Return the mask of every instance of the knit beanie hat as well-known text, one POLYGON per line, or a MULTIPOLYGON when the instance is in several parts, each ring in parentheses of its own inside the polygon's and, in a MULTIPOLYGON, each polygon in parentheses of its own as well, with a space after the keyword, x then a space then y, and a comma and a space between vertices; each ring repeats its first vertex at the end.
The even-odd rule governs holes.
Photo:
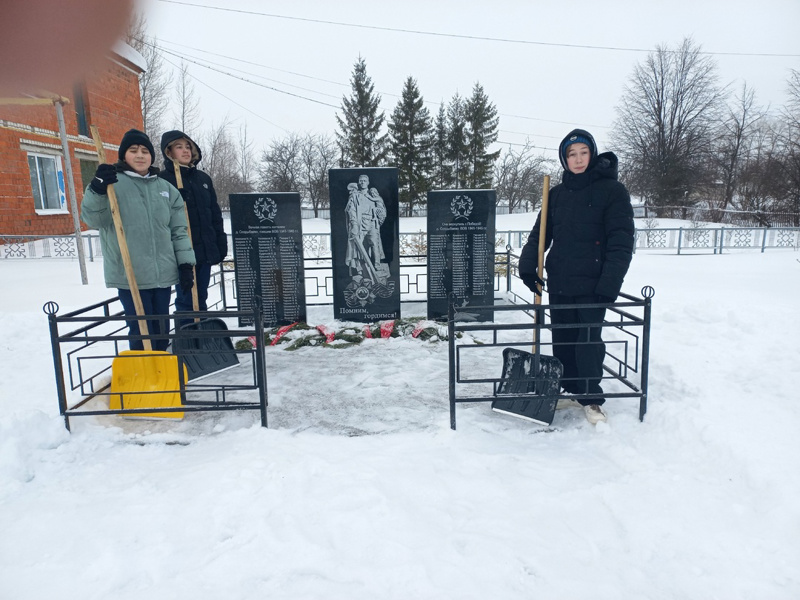
POLYGON ((145 133, 136 129, 129 129, 124 135, 120 143, 118 154, 120 160, 124 161, 127 150, 134 145, 141 145, 147 148, 152 158, 152 162, 151 164, 155 162, 155 154, 154 147, 145 133))
POLYGON ((568 171, 567 160, 567 150, 569 146, 575 143, 582 143, 588 146, 590 153, 590 164, 597 156, 596 144, 592 135, 587 131, 580 129, 575 129, 568 134, 562 141, 559 147, 559 156, 562 167, 568 171))

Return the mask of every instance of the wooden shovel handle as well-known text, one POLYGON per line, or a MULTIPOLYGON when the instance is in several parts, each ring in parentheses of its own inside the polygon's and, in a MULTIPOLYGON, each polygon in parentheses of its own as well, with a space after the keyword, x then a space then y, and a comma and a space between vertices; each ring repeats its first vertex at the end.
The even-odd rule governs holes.
MULTIPOLYGON (((145 313, 132 265, 120 214, 117 199, 113 185, 107 186, 107 194, 109 199, 110 209, 116 233, 124 268, 133 300, 137 316, 145 316, 145 313)), ((93 124, 90 128, 100 163, 106 163, 105 151, 97 127, 93 124)), ((149 332, 146 319, 138 320, 140 333, 144 336, 148 336, 149 332)), ((143 346, 146 351, 152 351, 152 346, 149 337, 144 337, 143 346)))
MULTIPOLYGON (((548 209, 549 198, 550 176, 545 174, 543 181, 543 191, 540 215, 540 225, 538 251, 538 277, 543 280, 543 271, 544 256, 546 241, 546 233, 548 209)), ((543 291, 540 285, 536 284, 541 294, 534 294, 534 305, 540 305, 542 301, 541 292, 543 291)), ((535 328, 533 332, 534 351, 535 353, 537 342, 537 331, 535 328)), ((534 322, 538 324, 538 311, 534 311, 534 322)))
MULTIPOLYGON (((199 301, 197 283, 196 269, 193 265, 193 274, 194 284, 192 288, 192 296, 193 310, 198 313, 199 309, 199 301)), ((183 186, 182 176, 180 170, 180 165, 178 161, 173 159, 174 172, 175 174, 177 189, 182 190, 183 186)), ((187 204, 184 199, 184 206, 187 225, 187 233, 191 244, 193 244, 187 204)), ((194 322, 199 322, 200 318, 195 318, 194 322)))

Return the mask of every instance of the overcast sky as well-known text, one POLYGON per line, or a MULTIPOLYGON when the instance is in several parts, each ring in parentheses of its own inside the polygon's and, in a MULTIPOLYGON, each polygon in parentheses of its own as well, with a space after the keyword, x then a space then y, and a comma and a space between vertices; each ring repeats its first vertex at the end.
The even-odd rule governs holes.
MULTIPOLYGON (((414 77, 432 115, 457 92, 469 97, 476 82, 480 82, 500 113, 500 143, 523 144, 527 138, 537 147, 553 149, 570 129, 583 126, 594 134, 602 151, 608 148, 608 137, 624 87, 634 68, 658 45, 674 48, 689 35, 717 60, 719 81, 737 91, 744 81, 756 91, 758 102, 778 108, 786 102, 786 79, 791 68, 800 70, 800 0, 608 0, 602 1, 438 0, 391 2, 351 0, 296 0, 289 2, 242 0, 141 0, 150 35, 155 35, 166 50, 184 56, 201 100, 201 131, 219 123, 226 115, 237 125, 246 124, 259 149, 272 139, 292 132, 333 133, 342 96, 349 94, 353 63, 362 55, 388 118, 409 75, 414 77), (202 62, 216 71, 190 61, 202 62)), ((181 58, 167 53, 164 58, 177 65, 181 58)))

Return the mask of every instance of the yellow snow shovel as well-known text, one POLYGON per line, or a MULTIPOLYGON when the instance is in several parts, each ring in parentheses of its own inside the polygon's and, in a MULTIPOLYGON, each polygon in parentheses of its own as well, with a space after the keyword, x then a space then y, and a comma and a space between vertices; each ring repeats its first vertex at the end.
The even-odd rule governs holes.
MULTIPOLYGON (((121 352, 112 362, 112 375, 109 409, 173 408, 181 406, 180 385, 178 357, 163 351, 153 351, 149 337, 144 337, 142 351, 130 350, 121 352)), ((116 195, 112 183, 107 189, 110 207, 126 275, 135 307, 137 316, 144 316, 144 309, 132 265, 122 224, 116 195)), ((183 411, 169 412, 137 413, 129 416, 152 418, 183 418, 183 411)), ((100 162, 106 163, 105 153, 97 126, 90 127, 100 162)), ((144 336, 148 336, 149 332, 146 319, 138 320, 140 333, 144 336)), ((184 381, 189 380, 184 367, 184 381)))

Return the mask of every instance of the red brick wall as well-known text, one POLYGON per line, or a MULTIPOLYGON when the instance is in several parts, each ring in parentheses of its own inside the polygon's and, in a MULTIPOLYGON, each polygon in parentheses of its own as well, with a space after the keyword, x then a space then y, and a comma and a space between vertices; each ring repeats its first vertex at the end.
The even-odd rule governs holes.
MULTIPOLYGON (((22 139, 61 147, 56 109, 53 105, 34 106, 0 105, 0 235, 53 235, 74 233, 73 214, 36 214, 27 159, 28 150, 21 148, 22 139)), ((125 131, 131 128, 141 129, 143 125, 137 74, 109 60, 106 66, 85 82, 86 96, 84 100, 88 124, 97 126, 105 145, 117 145, 125 131)), ((71 103, 63 106, 64 119, 69 142, 74 184, 79 204, 83 191, 79 159, 91 158, 87 153, 75 153, 77 147, 94 153, 94 145, 91 138, 82 137, 77 141, 78 128, 72 89, 52 89, 48 91, 67 97, 71 103)), ((107 160, 114 163, 117 159, 117 152, 106 147, 107 160)), ((68 185, 66 185, 67 209, 71 206, 68 185)), ((62 156, 62 168, 67 178, 65 160, 62 156)))

